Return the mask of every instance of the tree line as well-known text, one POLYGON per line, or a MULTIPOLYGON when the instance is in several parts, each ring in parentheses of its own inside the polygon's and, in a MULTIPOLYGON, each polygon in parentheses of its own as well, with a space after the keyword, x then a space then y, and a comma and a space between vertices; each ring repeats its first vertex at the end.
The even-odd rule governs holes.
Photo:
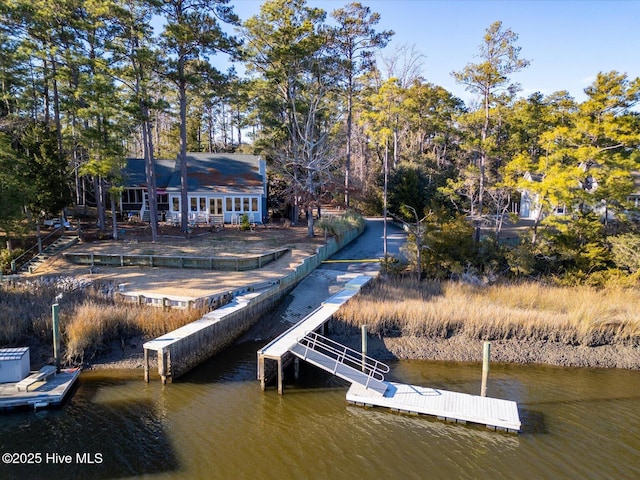
MULTIPOLYGON (((115 236, 116 204, 126 157, 145 158, 153 238, 157 237, 154 158, 178 157, 183 179, 182 208, 186 209, 186 152, 232 151, 261 154, 268 160, 272 208, 287 208, 294 220, 305 211, 311 236, 315 209, 328 200, 377 215, 387 210, 420 234, 419 272, 458 274, 467 270, 506 270, 519 275, 607 271, 614 267, 636 272, 638 260, 615 261, 634 238, 637 225, 629 196, 638 190, 640 122, 636 108, 640 95, 640 81, 617 71, 601 72, 585 91, 586 101, 578 102, 565 91, 521 97, 513 76, 529 65, 518 44, 518 35, 498 21, 488 27, 479 45, 477 60, 450 74, 475 97, 467 104, 440 86, 432 84, 420 68, 421 55, 411 46, 386 51, 394 32, 376 30, 380 16, 358 1, 329 12, 308 6, 304 0, 266 0, 254 17, 241 21, 228 0, 58 0, 4 0, 0 8, 0 230, 15 235, 26 224, 72 203, 84 204, 89 196, 97 206, 99 227, 105 231, 110 211, 115 236), (521 209, 523 192, 533 201, 534 217, 523 243, 507 251, 499 242, 508 215, 521 209), (238 67, 223 72, 213 67, 223 55, 238 67)), ((184 231, 188 215, 183 211, 184 231)))

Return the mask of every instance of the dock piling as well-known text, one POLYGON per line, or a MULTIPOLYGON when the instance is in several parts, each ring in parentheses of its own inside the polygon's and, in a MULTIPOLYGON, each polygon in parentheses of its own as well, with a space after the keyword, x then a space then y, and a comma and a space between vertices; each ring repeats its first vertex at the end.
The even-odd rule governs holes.
POLYGON ((367 328, 366 324, 362 325, 361 329, 362 341, 361 339, 362 349, 362 371, 365 372, 366 368, 366 359, 368 347, 367 342, 367 328))
POLYGON ((149 359, 149 353, 148 349, 145 348, 143 349, 144 353, 144 379, 146 383, 149 383, 150 376, 149 359))
POLYGON ((59 304, 55 302, 52 306, 52 317, 53 339, 53 343, 54 357, 56 369, 59 371, 60 367, 60 343, 59 320, 59 304))
POLYGON ((483 345, 483 356, 482 377, 481 396, 486 397, 487 386, 487 382, 489 373, 490 349, 490 342, 485 341, 483 345))

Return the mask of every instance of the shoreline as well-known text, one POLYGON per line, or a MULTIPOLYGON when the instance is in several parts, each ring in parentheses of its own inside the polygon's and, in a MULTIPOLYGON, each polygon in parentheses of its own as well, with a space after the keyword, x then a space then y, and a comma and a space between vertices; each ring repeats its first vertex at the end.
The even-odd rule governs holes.
MULTIPOLYGON (((604 345, 598 346, 570 345, 542 340, 492 340, 491 345, 491 362, 510 364, 532 364, 576 368, 614 368, 634 370, 640 370, 640 348, 628 345, 604 345)), ((383 337, 368 335, 368 355, 380 361, 401 360, 413 360, 482 363, 483 340, 473 339, 458 334, 448 338, 414 337, 409 336, 383 337)), ((110 351, 97 355, 82 368, 88 370, 111 369, 122 369, 135 370, 143 368, 143 339, 136 337, 128 340, 123 344, 113 345, 110 351)), ((357 334, 330 335, 335 340, 355 350, 361 350, 361 337, 357 334)), ((155 356, 150 356, 150 366, 152 371, 157 368, 155 356)))
MULTIPOLYGON (((492 340, 491 345, 490 362, 510 364, 536 364, 553 366, 583 368, 614 368, 640 370, 640 348, 624 345, 605 345, 593 347, 581 345, 576 346, 542 340, 492 340)), ((447 338, 411 337, 402 336, 377 339, 373 343, 369 337, 369 356, 382 359, 422 360, 482 363, 483 340, 469 338, 463 335, 455 335, 447 338)), ((356 347, 349 345, 353 348, 359 348, 360 338, 355 338, 356 347)))

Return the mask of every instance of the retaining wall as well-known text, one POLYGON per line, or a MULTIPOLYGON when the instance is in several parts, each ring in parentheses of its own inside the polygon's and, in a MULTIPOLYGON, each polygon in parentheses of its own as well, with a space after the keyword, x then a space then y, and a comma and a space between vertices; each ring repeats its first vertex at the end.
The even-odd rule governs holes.
POLYGON ((330 238, 326 244, 316 250, 316 254, 308 257, 289 274, 283 277, 274 285, 259 292, 247 292, 237 296, 228 304, 205 315, 199 320, 144 344, 145 358, 145 381, 149 380, 149 373, 148 351, 155 350, 158 355, 158 371, 163 382, 171 382, 201 363, 226 348, 256 323, 262 313, 271 308, 296 286, 303 279, 324 261, 360 235, 364 228, 349 231, 340 239, 330 238))
POLYGON ((230 271, 246 271, 260 268, 283 256, 289 250, 285 248, 276 250, 260 255, 245 256, 203 257, 134 254, 111 254, 79 253, 63 253, 64 258, 74 264, 86 265, 91 267, 104 266, 116 267, 123 266, 138 266, 189 269, 196 269, 230 271))

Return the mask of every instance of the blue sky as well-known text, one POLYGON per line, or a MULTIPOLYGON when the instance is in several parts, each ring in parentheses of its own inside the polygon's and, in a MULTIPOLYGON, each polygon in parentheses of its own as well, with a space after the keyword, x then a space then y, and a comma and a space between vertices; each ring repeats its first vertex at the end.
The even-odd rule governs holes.
MULTIPOLYGON (((640 76, 640 0, 614 1, 584 0, 563 1, 559 0, 515 0, 493 1, 471 0, 359 0, 382 16, 376 30, 394 30, 395 36, 385 51, 389 54, 397 45, 413 45, 424 56, 422 74, 427 81, 442 86, 466 101, 472 98, 449 74, 453 71, 462 70, 466 64, 478 62, 479 45, 486 30, 494 21, 500 21, 519 36, 517 45, 521 47, 521 57, 531 61, 528 68, 512 76, 512 80, 521 84, 523 96, 538 91, 546 95, 559 90, 567 90, 578 101, 584 101, 583 89, 592 83, 597 73, 615 70, 625 73, 632 79, 640 76)), ((243 21, 259 12, 262 0, 230 0, 236 12, 243 21)), ((347 4, 348 0, 308 0, 307 4, 330 12, 347 4)))

